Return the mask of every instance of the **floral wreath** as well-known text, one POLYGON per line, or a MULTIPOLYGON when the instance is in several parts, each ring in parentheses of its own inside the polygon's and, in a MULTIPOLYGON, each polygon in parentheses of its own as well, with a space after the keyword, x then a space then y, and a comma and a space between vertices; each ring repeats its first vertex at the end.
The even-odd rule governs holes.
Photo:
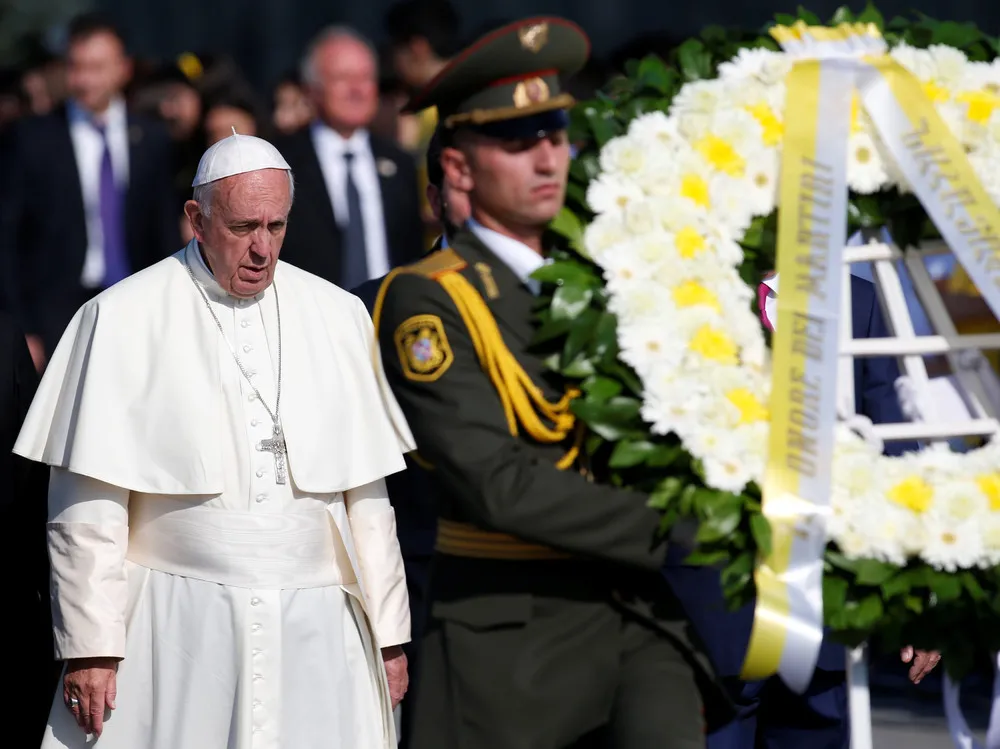
MULTIPOLYGON (((540 318, 539 342, 553 349, 551 366, 580 381, 584 395, 572 408, 592 432, 586 451, 605 480, 648 491, 664 516, 664 530, 685 516, 699 520, 698 547, 690 562, 721 565, 726 593, 734 605, 748 600, 755 563, 769 548, 771 531, 761 512, 760 491, 767 457, 771 379, 770 350, 754 307, 756 282, 773 262, 786 81, 793 59, 763 39, 728 40, 735 53, 724 62, 711 59, 723 46, 715 29, 711 37, 682 45, 674 69, 654 57, 630 64, 629 75, 574 111, 573 138, 586 144, 572 170, 568 207, 553 225, 569 244, 537 277, 556 285, 540 318)), ((841 422, 837 428, 824 581, 826 620, 845 643, 856 644, 878 634, 889 648, 909 643, 944 650, 953 674, 960 675, 983 653, 998 649, 999 635, 954 632, 955 626, 1000 613, 1000 472, 1000 442, 962 453, 937 446, 899 457, 884 457, 879 444, 841 422)), ((922 21, 886 33, 892 57, 916 77, 955 136, 993 201, 1000 204, 1000 60, 976 59, 955 46, 933 43, 933 34, 913 33, 937 22, 922 21)), ((862 107, 852 109, 847 175, 852 229, 866 210, 878 217, 868 225, 912 218, 918 206, 862 107)))

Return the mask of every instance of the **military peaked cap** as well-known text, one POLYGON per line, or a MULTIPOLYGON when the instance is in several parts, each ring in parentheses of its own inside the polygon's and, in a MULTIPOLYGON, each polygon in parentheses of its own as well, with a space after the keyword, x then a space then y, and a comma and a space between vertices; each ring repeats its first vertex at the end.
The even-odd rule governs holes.
POLYGON ((439 123, 449 130, 467 127, 501 138, 516 138, 565 128, 568 121, 565 109, 574 103, 573 96, 560 90, 560 76, 569 76, 579 71, 586 63, 590 50, 589 39, 579 26, 567 20, 554 17, 535 17, 509 24, 487 34, 456 55, 445 68, 406 104, 403 111, 413 113, 432 106, 437 106, 439 123))

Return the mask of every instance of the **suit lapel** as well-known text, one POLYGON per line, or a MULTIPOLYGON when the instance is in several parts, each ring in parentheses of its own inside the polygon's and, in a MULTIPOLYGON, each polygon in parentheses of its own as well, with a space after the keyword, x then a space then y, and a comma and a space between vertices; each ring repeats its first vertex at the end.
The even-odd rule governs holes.
POLYGON ((332 198, 327 189, 326 181, 321 166, 310 128, 306 128, 299 133, 299 146, 302 150, 302 156, 298 161, 303 174, 294 175, 307 189, 316 203, 316 207, 323 219, 334 234, 339 237, 340 231, 334 212, 332 198))
POLYGON ((402 254, 403 247, 398 242, 394 242, 388 217, 399 215, 406 208, 400 204, 399 181, 396 177, 398 170, 398 165, 381 140, 375 137, 370 137, 370 145, 379 182, 385 227, 387 250, 391 267, 395 267, 409 263, 412 259, 402 254))
MULTIPOLYGON (((69 202, 67 208, 77 215, 80 230, 86 232, 86 214, 78 164, 70 131, 69 114, 64 104, 60 113, 60 123, 57 129, 58 137, 54 138, 52 144, 53 158, 51 163, 65 165, 66 172, 63 184, 67 185, 68 192, 66 196, 69 202)), ((81 267, 83 261, 81 256, 81 267)))

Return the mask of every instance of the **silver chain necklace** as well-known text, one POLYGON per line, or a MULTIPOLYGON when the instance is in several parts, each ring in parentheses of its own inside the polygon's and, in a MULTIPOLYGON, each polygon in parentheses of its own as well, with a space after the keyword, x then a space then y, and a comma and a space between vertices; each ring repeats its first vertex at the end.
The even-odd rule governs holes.
POLYGON ((275 479, 277 484, 285 484, 287 479, 286 447, 279 419, 282 376, 282 340, 279 298, 276 289, 276 285, 272 282, 274 292, 278 326, 277 341, 278 374, 277 379, 275 408, 273 412, 267 405, 244 365, 231 345, 205 291, 195 276, 186 254, 185 265, 189 275, 212 317, 235 362, 259 401, 273 421, 273 437, 259 442, 257 450, 273 453, 275 462, 275 479))

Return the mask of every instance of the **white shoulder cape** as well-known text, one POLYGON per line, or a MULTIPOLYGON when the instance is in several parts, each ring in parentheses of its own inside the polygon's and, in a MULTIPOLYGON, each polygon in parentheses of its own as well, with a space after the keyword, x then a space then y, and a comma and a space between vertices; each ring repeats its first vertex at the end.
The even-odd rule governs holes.
MULTIPOLYGON (((138 492, 176 495, 217 494, 224 490, 219 444, 228 434, 222 427, 221 362, 232 361, 226 344, 184 266, 184 250, 102 292, 78 310, 52 356, 13 450, 17 455, 138 492)), ((281 415, 291 477, 299 491, 312 494, 335 493, 366 484, 404 469, 403 454, 414 449, 413 437, 384 377, 371 320, 361 300, 317 277, 279 260, 274 284, 281 296, 283 371, 281 415)))

